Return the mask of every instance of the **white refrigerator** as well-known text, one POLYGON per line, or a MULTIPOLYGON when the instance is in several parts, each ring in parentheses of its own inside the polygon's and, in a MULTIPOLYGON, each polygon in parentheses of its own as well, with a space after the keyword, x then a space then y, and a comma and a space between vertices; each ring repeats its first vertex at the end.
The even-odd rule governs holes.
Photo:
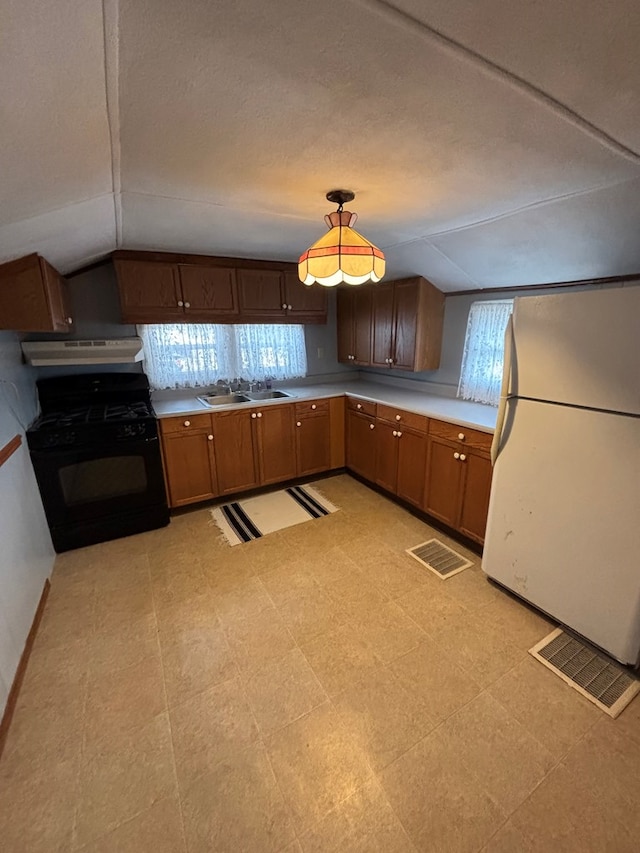
POLYGON ((494 468, 483 562, 484 573, 626 664, 638 665, 640 656, 640 287, 636 284, 590 291, 515 298, 513 315, 505 337, 505 371, 493 449, 494 468))

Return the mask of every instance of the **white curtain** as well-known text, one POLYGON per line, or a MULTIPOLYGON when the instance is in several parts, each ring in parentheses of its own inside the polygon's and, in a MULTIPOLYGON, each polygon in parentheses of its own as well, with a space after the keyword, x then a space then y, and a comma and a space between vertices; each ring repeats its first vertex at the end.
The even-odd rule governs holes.
POLYGON ((504 334, 509 317, 513 309, 513 300, 497 300, 493 301, 476 302, 471 305, 467 326, 461 372, 458 390, 458 397, 468 400, 497 406, 502 378, 504 354, 504 334))
POLYGON ((241 378, 247 380, 286 379, 305 376, 307 368, 304 327, 300 325, 263 325, 164 324, 138 326, 138 332, 143 341, 145 357, 145 370, 154 389, 185 388, 211 385, 220 380, 228 381, 241 378))

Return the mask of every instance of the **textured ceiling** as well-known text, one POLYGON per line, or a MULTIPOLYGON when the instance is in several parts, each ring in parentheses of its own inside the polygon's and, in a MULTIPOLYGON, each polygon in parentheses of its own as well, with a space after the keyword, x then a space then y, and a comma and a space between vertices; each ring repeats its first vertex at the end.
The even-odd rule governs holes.
POLYGON ((635 0, 536 0, 322 0, 103 0, 0 0, 3 22, 0 32, 0 165, 0 259, 38 250, 66 272, 119 246, 294 260, 324 230, 325 191, 338 186, 354 189, 360 229, 387 252, 389 275, 422 274, 446 291, 638 273, 640 266, 640 4, 635 0))

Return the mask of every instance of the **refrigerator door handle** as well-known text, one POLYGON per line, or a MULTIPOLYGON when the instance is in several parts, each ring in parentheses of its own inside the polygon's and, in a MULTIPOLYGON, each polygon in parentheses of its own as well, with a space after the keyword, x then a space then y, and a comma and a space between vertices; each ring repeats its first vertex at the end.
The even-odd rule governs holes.
POLYGON ((492 466, 495 465, 500 450, 502 435, 506 413, 511 376, 513 344, 513 317, 512 314, 509 318, 505 331, 504 360, 503 371, 496 425, 490 453, 492 466))

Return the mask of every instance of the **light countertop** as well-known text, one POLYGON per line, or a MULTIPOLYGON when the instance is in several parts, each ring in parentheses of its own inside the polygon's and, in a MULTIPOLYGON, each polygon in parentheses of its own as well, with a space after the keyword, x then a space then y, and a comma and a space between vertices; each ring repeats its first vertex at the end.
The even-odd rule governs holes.
POLYGON ((401 409, 489 433, 494 431, 497 411, 494 407, 426 393, 398 388, 385 384, 359 380, 327 384, 278 386, 280 390, 286 391, 291 397, 272 400, 210 407, 199 401, 196 396, 176 395, 175 399, 153 399, 153 405, 158 418, 192 415, 220 411, 277 405, 298 400, 318 399, 346 395, 397 407, 401 409))

